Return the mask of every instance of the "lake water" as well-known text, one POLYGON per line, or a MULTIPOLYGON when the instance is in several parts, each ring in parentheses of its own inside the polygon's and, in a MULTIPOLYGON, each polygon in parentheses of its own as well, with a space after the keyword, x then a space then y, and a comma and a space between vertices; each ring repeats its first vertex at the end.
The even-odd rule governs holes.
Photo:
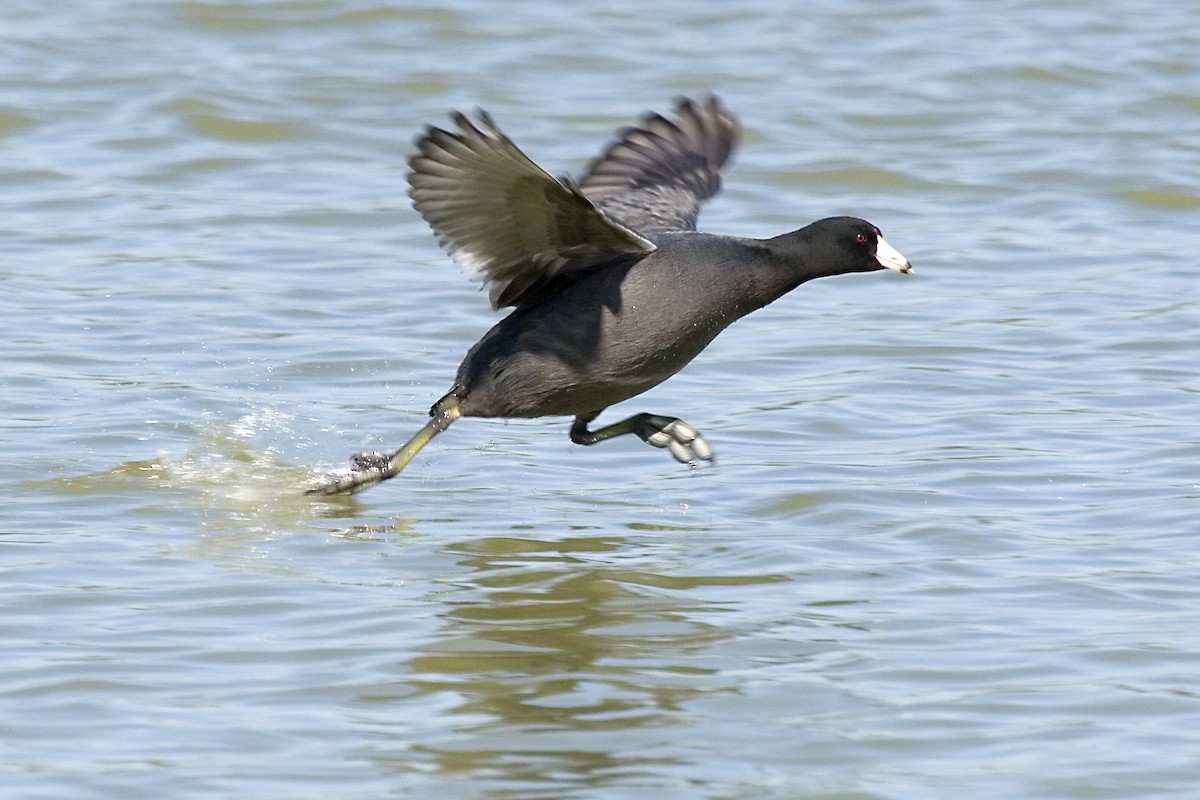
POLYGON ((0 517, 0 795, 6 798, 446 798, 956 800, 963 798, 1196 798, 1200 777, 1200 5, 1121 2, 882 2, 608 3, 141 0, 13 1, 0 21, 0 480, 6 497, 0 517), (719 460, 696 474, 630 437, 583 449, 568 443, 568 420, 460 420, 395 480, 354 498, 311 499, 298 491, 360 449, 395 447, 420 426, 468 347, 497 319, 408 205, 404 175, 413 137, 452 110, 483 106, 533 158, 555 173, 578 172, 622 124, 713 89, 746 129, 723 193, 704 210, 702 229, 765 237, 835 213, 870 218, 918 269, 816 281, 733 327, 681 375, 600 419, 646 410, 681 416, 706 434, 719 460))

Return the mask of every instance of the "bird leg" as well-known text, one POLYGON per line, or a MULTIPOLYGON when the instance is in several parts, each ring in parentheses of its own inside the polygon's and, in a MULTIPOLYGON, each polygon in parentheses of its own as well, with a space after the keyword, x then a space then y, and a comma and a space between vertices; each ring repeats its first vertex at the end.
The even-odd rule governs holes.
POLYGON ((431 409, 431 419, 406 443, 398 450, 389 454, 377 452, 360 453, 351 457, 352 470, 346 474, 336 477, 317 487, 307 490, 305 494, 318 495, 353 494, 397 475, 433 437, 448 427, 461 413, 458 408, 459 399, 452 394, 444 397, 431 409))
POLYGON ((697 430, 678 418, 642 413, 633 416, 595 431, 588 430, 588 424, 597 417, 597 413, 577 416, 571 428, 570 437, 573 442, 582 445, 589 445, 624 434, 632 433, 654 447, 667 448, 676 460, 696 468, 700 461, 712 461, 713 451, 705 439, 697 430))

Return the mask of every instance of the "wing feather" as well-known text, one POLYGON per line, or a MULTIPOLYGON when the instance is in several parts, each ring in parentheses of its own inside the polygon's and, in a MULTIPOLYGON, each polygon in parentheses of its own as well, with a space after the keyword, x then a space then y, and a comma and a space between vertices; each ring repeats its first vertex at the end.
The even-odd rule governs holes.
POLYGON ((700 205, 720 189, 720 170, 727 161, 736 143, 737 123, 714 96, 700 104, 684 99, 679 100, 674 121, 655 113, 645 116, 638 125, 622 131, 619 139, 592 164, 579 187, 601 210, 639 232, 695 230, 700 205))
POLYGON ((497 128, 487 113, 480 111, 475 122, 458 113, 453 115, 456 131, 431 127, 417 143, 419 153, 410 160, 410 193, 414 206, 433 229, 442 244, 468 276, 487 282, 493 307, 534 303, 546 285, 557 278, 574 276, 616 259, 645 255, 656 248, 653 243, 600 208, 572 182, 557 180, 530 160, 497 128))

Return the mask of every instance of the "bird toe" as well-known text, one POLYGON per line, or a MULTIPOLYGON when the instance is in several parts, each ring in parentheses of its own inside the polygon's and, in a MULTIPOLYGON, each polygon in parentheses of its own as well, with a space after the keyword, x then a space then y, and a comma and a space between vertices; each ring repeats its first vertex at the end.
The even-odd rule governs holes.
POLYGON ((697 430, 681 420, 673 419, 660 426, 644 437, 645 441, 653 446, 667 449, 677 461, 697 467, 701 461, 710 461, 713 457, 712 448, 697 430))
POLYGON ((351 464, 355 470, 382 470, 388 466, 389 458, 388 454, 374 451, 356 454, 351 457, 351 464))

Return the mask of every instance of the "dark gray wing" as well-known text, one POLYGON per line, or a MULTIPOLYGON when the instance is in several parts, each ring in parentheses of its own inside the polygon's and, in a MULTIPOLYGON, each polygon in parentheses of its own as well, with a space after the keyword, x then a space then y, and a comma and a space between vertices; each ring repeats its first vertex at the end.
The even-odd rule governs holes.
POLYGON ((648 114, 637 125, 621 132, 620 139, 592 164, 580 185, 581 190, 606 213, 638 232, 695 230, 700 204, 720 189, 719 171, 731 154, 737 135, 737 123, 715 97, 709 97, 702 105, 683 98, 678 103, 675 121, 656 114, 648 114))
POLYGON ((534 164, 480 110, 477 125, 461 114, 454 114, 457 132, 431 127, 416 144, 420 152, 410 160, 410 195, 415 207, 433 229, 443 246, 468 276, 491 283, 489 293, 493 307, 525 305, 537 299, 539 290, 555 278, 574 275, 618 258, 642 255, 653 251, 656 245, 599 209, 572 183, 559 181, 534 164))

